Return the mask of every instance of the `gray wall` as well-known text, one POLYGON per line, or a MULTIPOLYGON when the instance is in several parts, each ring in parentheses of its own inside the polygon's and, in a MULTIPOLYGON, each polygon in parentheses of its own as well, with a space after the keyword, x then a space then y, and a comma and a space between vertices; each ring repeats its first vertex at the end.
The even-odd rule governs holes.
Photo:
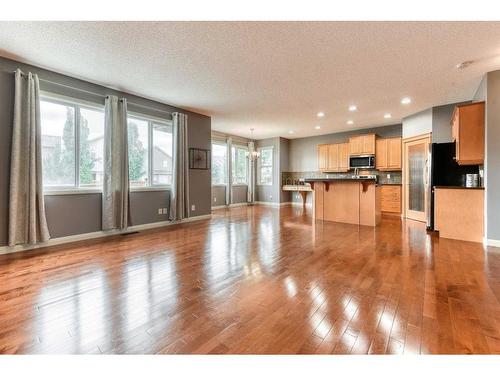
MULTIPOLYGON (((279 165, 280 153, 280 137, 271 138, 255 141, 255 148, 273 146, 273 185, 258 185, 258 178, 256 178, 257 183, 256 188, 256 201, 262 202, 279 203, 280 201, 280 169, 279 165)), ((255 165, 258 166, 258 161, 255 165)))
MULTIPOLYGON (((0 57, 0 246, 7 244, 9 179, 10 161, 10 145, 12 133, 12 114, 14 87, 14 76, 12 72, 17 68, 35 73, 42 79, 104 95, 112 94, 127 98, 130 103, 129 110, 158 117, 165 116, 163 112, 156 111, 181 112, 188 114, 189 129, 188 133, 189 147, 211 149, 211 118, 206 116, 118 91, 36 67, 0 57), (144 109, 131 103, 148 106, 154 109, 144 109)), ((100 194, 79 194, 77 195, 46 196, 46 206, 48 222, 52 237, 58 237, 97 231, 101 229, 100 194)), ((161 192, 133 192, 130 197, 130 212, 132 225, 148 223, 166 220, 166 215, 157 215, 159 207, 168 207, 169 191, 161 192)), ((191 205, 195 205, 196 210, 191 212, 191 216, 210 214, 211 205, 210 190, 211 181, 210 170, 189 170, 190 188, 189 197, 191 205)), ((69 96, 95 103, 104 104, 104 98, 41 81, 41 89, 62 95, 69 96)))
POLYGON ((486 180, 487 222, 487 239, 500 241, 500 70, 498 70, 487 74, 486 100, 487 98, 486 117, 486 180))
POLYGON ((375 133, 382 137, 386 137, 401 136, 402 132, 401 128, 401 124, 372 128, 346 132, 336 133, 318 136, 294 139, 289 140, 289 151, 288 168, 283 171, 292 172, 310 172, 318 170, 317 150, 317 146, 321 144, 340 143, 347 142, 351 136, 359 134, 375 133))
POLYGON ((402 137, 407 138, 428 133, 432 132, 432 107, 423 111, 419 112, 407 117, 403 118, 402 123, 402 137))
POLYGON ((446 143, 452 141, 452 136, 451 119, 454 109, 457 105, 469 103, 470 101, 455 103, 434 107, 432 109, 432 143, 446 143))
POLYGON ((225 205, 226 197, 226 187, 224 186, 212 186, 211 188, 211 192, 212 200, 211 198, 212 204, 211 202, 212 207, 225 205))

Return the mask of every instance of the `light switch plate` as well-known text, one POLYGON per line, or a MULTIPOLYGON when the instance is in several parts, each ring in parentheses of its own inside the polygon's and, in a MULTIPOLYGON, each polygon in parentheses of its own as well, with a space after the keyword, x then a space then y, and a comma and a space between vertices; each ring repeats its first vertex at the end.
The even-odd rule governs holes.
POLYGON ((191 211, 195 211, 195 205, 191 205, 191 211))

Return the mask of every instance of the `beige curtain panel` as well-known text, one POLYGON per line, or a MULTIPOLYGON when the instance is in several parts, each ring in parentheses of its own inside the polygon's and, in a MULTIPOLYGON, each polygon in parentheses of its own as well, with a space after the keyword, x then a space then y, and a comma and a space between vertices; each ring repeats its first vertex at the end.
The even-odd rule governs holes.
POLYGON ((129 176, 128 151, 127 112, 127 104, 126 99, 120 99, 115 96, 107 96, 105 100, 105 122, 104 153, 103 164, 104 170, 102 204, 102 226, 103 230, 126 229, 129 223, 129 176))
POLYGON ((170 198, 170 208, 169 216, 170 220, 180 220, 189 217, 189 196, 188 143, 188 130, 187 115, 177 112, 172 114, 173 120, 173 179, 170 198))
POLYGON ((27 245, 48 241, 50 237, 46 219, 43 190, 41 144, 41 133, 39 81, 37 75, 32 73, 24 74, 18 69, 15 73, 15 87, 14 110, 13 129, 11 149, 10 187, 9 204, 9 247, 20 244, 27 245))

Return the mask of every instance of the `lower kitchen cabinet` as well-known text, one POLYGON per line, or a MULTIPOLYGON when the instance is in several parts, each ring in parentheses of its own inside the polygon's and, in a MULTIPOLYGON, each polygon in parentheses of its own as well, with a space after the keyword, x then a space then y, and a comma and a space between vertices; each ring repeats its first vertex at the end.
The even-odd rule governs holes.
POLYGON ((434 195, 434 229, 439 232, 440 237, 466 241, 482 242, 484 234, 484 189, 462 188, 436 187, 434 195))
POLYGON ((400 214, 401 212, 401 185, 381 185, 381 210, 383 213, 400 214))

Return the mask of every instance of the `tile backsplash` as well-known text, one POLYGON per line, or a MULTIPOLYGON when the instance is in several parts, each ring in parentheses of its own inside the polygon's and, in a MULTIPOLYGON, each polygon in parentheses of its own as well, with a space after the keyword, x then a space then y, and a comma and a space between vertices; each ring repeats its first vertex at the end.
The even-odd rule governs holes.
MULTIPOLYGON (((298 180, 308 178, 318 178, 336 175, 341 176, 350 176, 354 174, 350 172, 342 173, 325 173, 317 171, 310 172, 283 172, 281 177, 282 181, 282 185, 290 184, 294 184, 298 180)), ((366 173, 372 175, 377 175, 377 180, 379 184, 401 184, 402 180, 402 175, 401 171, 391 171, 389 172, 372 170, 366 173)))

